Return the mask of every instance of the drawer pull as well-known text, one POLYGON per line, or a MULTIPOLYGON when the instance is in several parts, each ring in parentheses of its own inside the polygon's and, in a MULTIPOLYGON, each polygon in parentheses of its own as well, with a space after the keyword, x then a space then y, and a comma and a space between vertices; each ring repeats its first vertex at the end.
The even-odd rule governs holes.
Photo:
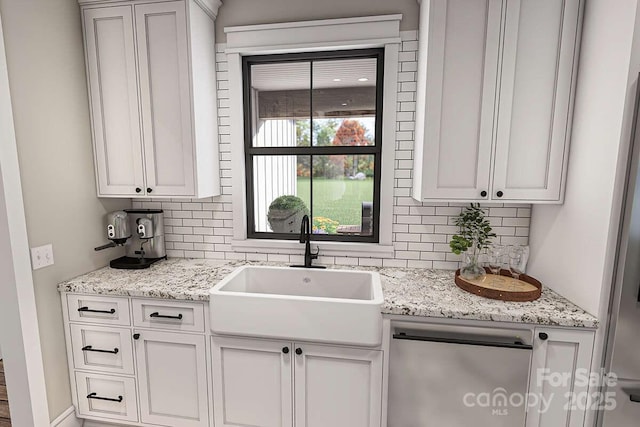
POLYGON ((182 314, 178 314, 177 316, 167 315, 162 315, 157 312, 153 312, 155 313, 151 313, 150 316, 152 318, 160 318, 171 319, 182 320, 183 317, 182 314))
POLYGON ((94 349, 91 345, 87 346, 86 346, 81 349, 83 351, 87 351, 105 353, 118 354, 119 350, 118 348, 114 348, 113 350, 111 350, 94 349))
POLYGON ((87 399, 93 399, 107 401, 118 402, 118 403, 123 401, 123 397, 122 396, 118 396, 118 398, 109 398, 97 396, 97 393, 94 392, 87 395, 87 399))
POLYGON ((408 334, 405 332, 400 332, 393 335, 393 339, 430 342, 479 346, 493 347, 532 350, 534 346, 523 343, 521 339, 514 337, 513 340, 505 341, 498 341, 480 340, 441 336, 417 335, 408 334))
POLYGON ((98 313, 111 314, 115 314, 116 310, 112 308, 113 309, 107 310, 97 310, 89 309, 89 308, 85 306, 83 307, 78 308, 78 312, 85 312, 98 313))

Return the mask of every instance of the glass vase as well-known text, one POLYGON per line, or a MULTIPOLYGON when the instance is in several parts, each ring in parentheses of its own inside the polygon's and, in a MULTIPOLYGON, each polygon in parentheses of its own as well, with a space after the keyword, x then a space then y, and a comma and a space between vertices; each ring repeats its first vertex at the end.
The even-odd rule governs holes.
POLYGON ((464 278, 470 280, 475 280, 482 279, 486 275, 486 271, 480 264, 479 260, 480 252, 477 248, 475 244, 472 249, 464 253, 463 264, 460 270, 460 275, 464 278))

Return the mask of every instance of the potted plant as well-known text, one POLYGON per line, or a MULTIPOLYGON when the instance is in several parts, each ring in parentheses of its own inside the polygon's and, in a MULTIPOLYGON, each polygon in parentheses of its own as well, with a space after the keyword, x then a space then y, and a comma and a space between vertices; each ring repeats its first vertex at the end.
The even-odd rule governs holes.
POLYGON ((273 232, 280 233, 298 233, 300 230, 300 226, 304 215, 309 215, 309 211, 303 200, 296 196, 290 195, 285 195, 277 198, 270 204, 267 216, 269 224, 273 232))
POLYGON ((453 253, 459 255, 464 253, 464 262, 460 272, 461 276, 468 279, 478 279, 485 275, 485 270, 479 264, 478 259, 482 250, 487 248, 491 239, 497 235, 493 232, 488 220, 485 218, 485 214, 478 204, 471 203, 469 207, 465 208, 456 219, 455 225, 459 227, 459 234, 454 235, 450 242, 450 247, 453 253))

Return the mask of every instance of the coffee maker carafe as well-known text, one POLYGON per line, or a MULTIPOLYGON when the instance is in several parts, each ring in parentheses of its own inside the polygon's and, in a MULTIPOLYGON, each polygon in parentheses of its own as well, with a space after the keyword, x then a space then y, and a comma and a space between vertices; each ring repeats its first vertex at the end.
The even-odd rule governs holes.
POLYGON ((100 250, 116 246, 125 246, 127 255, 110 261, 111 268, 126 269, 143 269, 158 261, 166 258, 166 253, 164 235, 163 211, 159 209, 128 209, 128 210, 113 212, 107 215, 107 236, 112 242, 94 249, 100 250))

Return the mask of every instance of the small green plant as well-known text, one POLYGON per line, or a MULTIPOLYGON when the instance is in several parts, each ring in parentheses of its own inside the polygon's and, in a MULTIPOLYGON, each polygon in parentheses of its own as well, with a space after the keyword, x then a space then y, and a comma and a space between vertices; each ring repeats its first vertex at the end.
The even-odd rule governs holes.
POLYGON ((479 204, 471 203, 469 207, 465 208, 456 219, 455 225, 459 227, 459 234, 454 235, 450 242, 450 247, 453 253, 459 255, 471 248, 474 255, 487 248, 491 238, 496 237, 496 234, 492 232, 492 228, 479 204))
POLYGON ((309 211, 304 202, 301 198, 291 195, 285 195, 277 198, 269 205, 269 210, 281 210, 294 211, 303 210, 308 216, 309 211))

